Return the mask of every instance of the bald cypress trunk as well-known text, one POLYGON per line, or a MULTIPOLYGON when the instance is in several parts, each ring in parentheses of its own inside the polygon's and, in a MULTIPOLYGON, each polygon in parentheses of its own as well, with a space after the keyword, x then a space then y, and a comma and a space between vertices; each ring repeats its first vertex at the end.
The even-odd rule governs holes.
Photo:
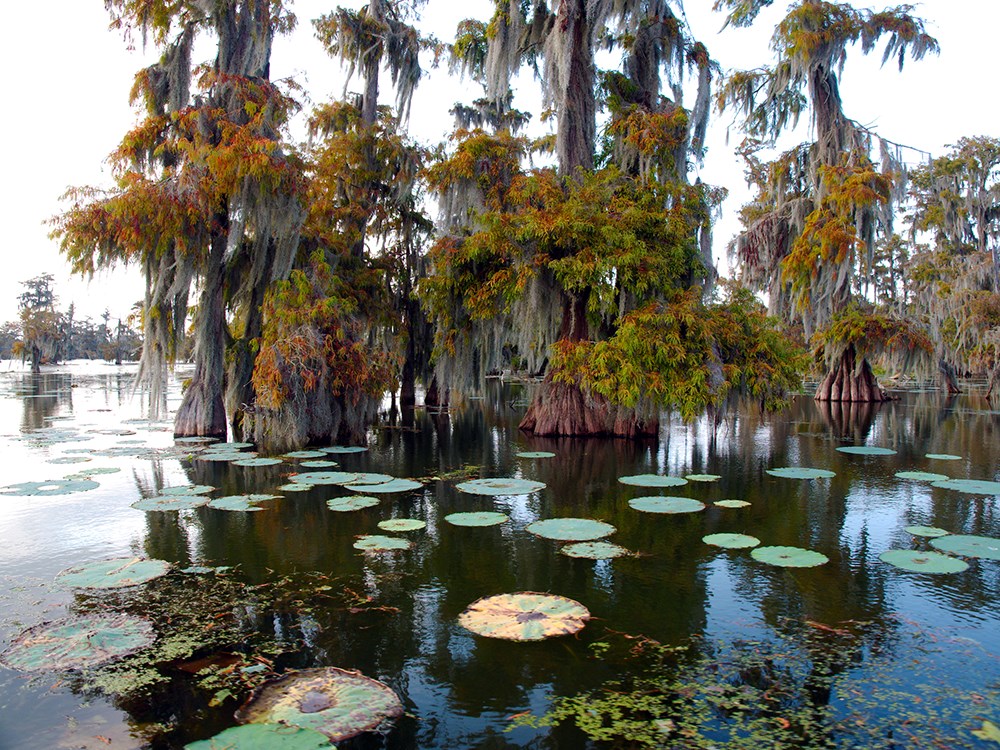
POLYGON ((869 402, 881 402, 892 400, 880 387, 868 362, 863 357, 859 365, 855 348, 852 343, 844 351, 834 366, 828 373, 817 389, 814 399, 818 401, 869 402))

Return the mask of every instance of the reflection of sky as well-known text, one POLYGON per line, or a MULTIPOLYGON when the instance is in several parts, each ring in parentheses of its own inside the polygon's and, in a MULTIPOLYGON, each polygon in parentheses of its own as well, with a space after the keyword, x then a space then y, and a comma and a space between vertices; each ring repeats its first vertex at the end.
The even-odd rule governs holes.
POLYGON ((748 591, 738 589, 735 573, 735 567, 751 564, 742 552, 721 551, 702 568, 705 579, 705 587, 707 598, 705 611, 706 633, 710 633, 713 638, 745 638, 754 637, 749 629, 760 629, 761 617, 759 602, 753 601, 748 597, 748 591))

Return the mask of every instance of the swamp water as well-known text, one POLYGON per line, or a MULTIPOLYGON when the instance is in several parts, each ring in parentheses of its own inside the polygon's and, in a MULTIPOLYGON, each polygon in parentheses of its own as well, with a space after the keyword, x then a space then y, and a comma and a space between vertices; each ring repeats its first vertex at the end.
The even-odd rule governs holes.
MULTIPOLYGON (((206 459, 198 444, 174 444, 169 423, 142 420, 141 396, 132 396, 134 369, 75 364, 37 378, 11 369, 0 373, 3 485, 42 493, 0 495, 0 652, 26 628, 72 615, 141 615, 153 624, 154 644, 122 659, 91 669, 16 671, 0 663, 0 749, 179 748, 235 725, 233 713, 259 682, 284 670, 336 666, 379 679, 400 695, 406 714, 383 731, 338 743, 341 748, 572 748, 613 746, 586 738, 626 732, 641 744, 675 748, 744 747, 997 747, 1000 718, 1000 565, 993 542, 979 542, 987 557, 951 554, 968 568, 950 573, 910 572, 880 559, 887 550, 934 551, 924 526, 964 535, 1000 538, 999 499, 991 484, 957 490, 897 472, 927 472, 955 479, 1000 480, 1000 417, 976 391, 951 399, 937 392, 899 392, 900 400, 877 407, 822 409, 805 397, 777 416, 738 413, 715 429, 705 422, 665 424, 659 442, 531 438, 516 430, 526 396, 519 388, 499 387, 447 415, 417 412, 413 426, 374 430, 367 451, 292 458, 267 466, 206 459), (581 632, 527 644, 481 637, 458 624, 463 609, 481 597, 518 591, 548 592, 580 602, 592 616, 581 632), (153 558, 170 562, 169 573, 141 585, 105 590, 69 587, 55 580, 60 571, 111 558, 153 558), (527 531, 538 520, 569 517, 600 520, 617 529, 605 539, 632 554, 603 560, 569 557, 560 543, 527 531), (372 494, 378 502, 353 510, 332 510, 327 501, 368 493, 335 485, 281 491, 293 472, 366 472, 419 480, 421 487, 372 494), (277 495, 250 511, 203 508, 143 512, 131 504, 188 484, 211 486, 206 496, 277 495), (815 567, 779 567, 755 558, 750 548, 728 549, 702 541, 707 534, 752 535, 764 546, 790 546, 820 553, 828 561, 815 567), (457 484, 475 478, 526 478, 546 485, 527 494, 485 495, 459 491, 457 484), (410 541, 409 549, 374 553, 353 547, 362 535, 383 535, 410 541), (508 520, 493 526, 459 526, 445 517, 464 512, 502 512, 508 520), (646 474, 691 478, 686 484, 662 488, 623 483, 620 478, 646 474), (804 480, 766 473, 777 468, 817 468, 835 474, 804 480), (427 526, 408 531, 382 530, 377 524, 390 519, 413 519, 427 526), (891 449, 873 456, 836 450, 853 445, 891 449), (686 498, 670 514, 652 498, 686 498), (567 719, 552 729, 539 717, 548 710, 567 719), (336 461, 337 467, 302 465, 311 460, 336 461)), ((180 385, 173 384, 169 405, 176 408, 180 385)))

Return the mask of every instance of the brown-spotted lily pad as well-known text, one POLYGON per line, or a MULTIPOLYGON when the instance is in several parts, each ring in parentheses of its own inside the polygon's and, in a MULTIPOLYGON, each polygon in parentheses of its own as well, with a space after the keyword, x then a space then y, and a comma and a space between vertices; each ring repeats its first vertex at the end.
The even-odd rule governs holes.
POLYGON ((165 575, 169 570, 170 564, 164 560, 135 558, 114 558, 95 562, 67 569, 56 575, 56 582, 62 585, 75 588, 96 588, 101 589, 120 588, 138 585, 165 575))
POLYGON ((618 545, 601 541, 591 541, 587 542, 579 542, 566 545, 560 549, 560 553, 570 557, 595 560, 602 560, 631 555, 630 551, 618 545))
POLYGON ((406 540, 401 538, 382 535, 363 535, 358 537, 353 546, 356 549, 371 552, 385 552, 407 550, 412 547, 412 543, 406 540))
POLYGON ((458 617, 459 624, 469 630, 482 636, 517 641, 537 641, 554 636, 572 634, 582 629, 590 618, 590 612, 579 602, 560 596, 534 592, 519 592, 481 598, 468 606, 458 617))
POLYGON ((420 530, 426 528, 426 522, 418 519, 401 518, 382 520, 377 524, 379 528, 385 531, 396 532, 407 532, 420 530))
POLYGON ((378 729, 381 725, 402 715, 403 707, 399 698, 389 687, 358 672, 329 667, 288 673, 261 686, 236 713, 237 720, 243 723, 273 723, 286 724, 320 732, 334 742, 348 739, 364 732, 378 729))
POLYGON ((965 561, 936 552, 930 551, 891 549, 880 554, 879 559, 896 567, 907 571, 938 574, 961 572, 967 570, 969 566, 965 561))
POLYGON ((156 639, 152 626, 146 619, 121 614, 74 617, 38 625, 23 631, 0 656, 0 662, 11 668, 22 671, 56 671, 91 667, 131 653, 150 645, 156 639))

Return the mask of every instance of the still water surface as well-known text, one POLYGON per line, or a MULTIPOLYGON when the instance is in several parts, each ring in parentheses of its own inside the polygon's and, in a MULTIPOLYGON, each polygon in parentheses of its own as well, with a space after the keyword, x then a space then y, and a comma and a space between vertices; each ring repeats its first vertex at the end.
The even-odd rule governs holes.
MULTIPOLYGON (((325 500, 354 493, 332 485, 290 494, 275 490, 298 468, 294 459, 277 466, 245 467, 154 453, 174 446, 169 423, 144 421, 141 395, 133 395, 134 369, 80 364, 35 378, 8 368, 0 377, 3 484, 56 479, 96 466, 121 469, 95 478, 98 490, 47 497, 0 497, 0 651, 24 628, 72 613, 118 609, 141 613, 150 598, 203 592, 247 639, 192 652, 210 663, 217 651, 237 653, 248 663, 264 637, 268 669, 338 665, 380 679, 401 695, 408 715, 386 734, 343 743, 341 747, 436 748, 577 748, 586 742, 575 730, 509 729, 511 715, 544 711, 550 698, 595 688, 626 666, 593 658, 593 643, 640 636, 670 645, 765 642, 800 632, 863 631, 851 661, 838 666, 844 685, 838 711, 851 714, 850 696, 881 678, 916 686, 898 705, 872 709, 890 723, 933 721, 943 747, 990 747, 971 733, 986 719, 1000 724, 1000 561, 970 559, 968 571, 949 575, 907 573, 877 559, 885 550, 928 548, 904 527, 924 524, 966 534, 1000 537, 999 497, 965 494, 895 477, 896 471, 931 471, 957 478, 1000 480, 1000 417, 976 390, 953 399, 935 391, 899 392, 900 400, 875 408, 821 410, 804 397, 778 416, 739 413, 719 424, 665 421, 659 442, 531 438, 516 430, 526 396, 519 387, 497 387, 449 414, 417 413, 413 424, 374 431, 367 452, 333 457, 342 469, 425 479, 423 489, 381 496, 378 506, 350 513, 328 511, 325 500), (483 596, 522 590, 556 593, 582 602, 594 618, 579 635, 523 645, 481 638, 459 627, 455 618, 469 603, 483 596), (159 557, 175 566, 167 578, 123 592, 96 595, 62 590, 52 580, 67 567, 119 556, 159 557), (559 544, 525 532, 532 521, 556 517, 598 518, 618 528, 610 540, 637 554, 603 562, 560 555, 559 544), (137 511, 130 504, 168 485, 211 484, 214 496, 254 492, 286 495, 251 514, 199 508, 167 514, 137 511), (822 552, 830 562, 814 569, 784 570, 702 543, 701 536, 719 532, 751 533, 767 545, 792 545, 822 552), (521 477, 546 483, 545 489, 523 496, 493 498, 460 493, 454 478, 432 479, 465 468, 482 477, 521 477), (370 554, 352 548, 356 535, 377 533, 380 519, 423 519, 427 529, 408 535, 415 545, 403 553, 370 554), (706 511, 676 516, 639 513, 627 501, 642 494, 692 497, 708 504, 706 511), (618 477, 643 473, 720 475, 722 479, 660 490, 626 486, 618 477), (449 512, 499 509, 512 519, 499 527, 461 528, 443 521, 449 512), (787 465, 836 471, 834 478, 802 481, 769 476, 764 470, 787 465), (891 456, 850 455, 835 450, 850 444, 895 449, 891 456), (191 565, 230 567, 219 574, 181 573, 191 565), (552 451, 554 459, 518 459, 520 451, 552 451), (712 506, 722 498, 749 501, 744 509, 712 506), (926 454, 955 454, 960 460, 928 459, 926 454)), ((147 697, 102 694, 80 674, 22 674, 0 666, 0 748, 177 748, 233 725, 232 712, 245 695, 216 696, 190 676, 200 665, 157 664, 164 678, 147 697)), ((894 747, 925 746, 901 731, 894 747)), ((169 406, 180 398, 175 382, 169 406)))

